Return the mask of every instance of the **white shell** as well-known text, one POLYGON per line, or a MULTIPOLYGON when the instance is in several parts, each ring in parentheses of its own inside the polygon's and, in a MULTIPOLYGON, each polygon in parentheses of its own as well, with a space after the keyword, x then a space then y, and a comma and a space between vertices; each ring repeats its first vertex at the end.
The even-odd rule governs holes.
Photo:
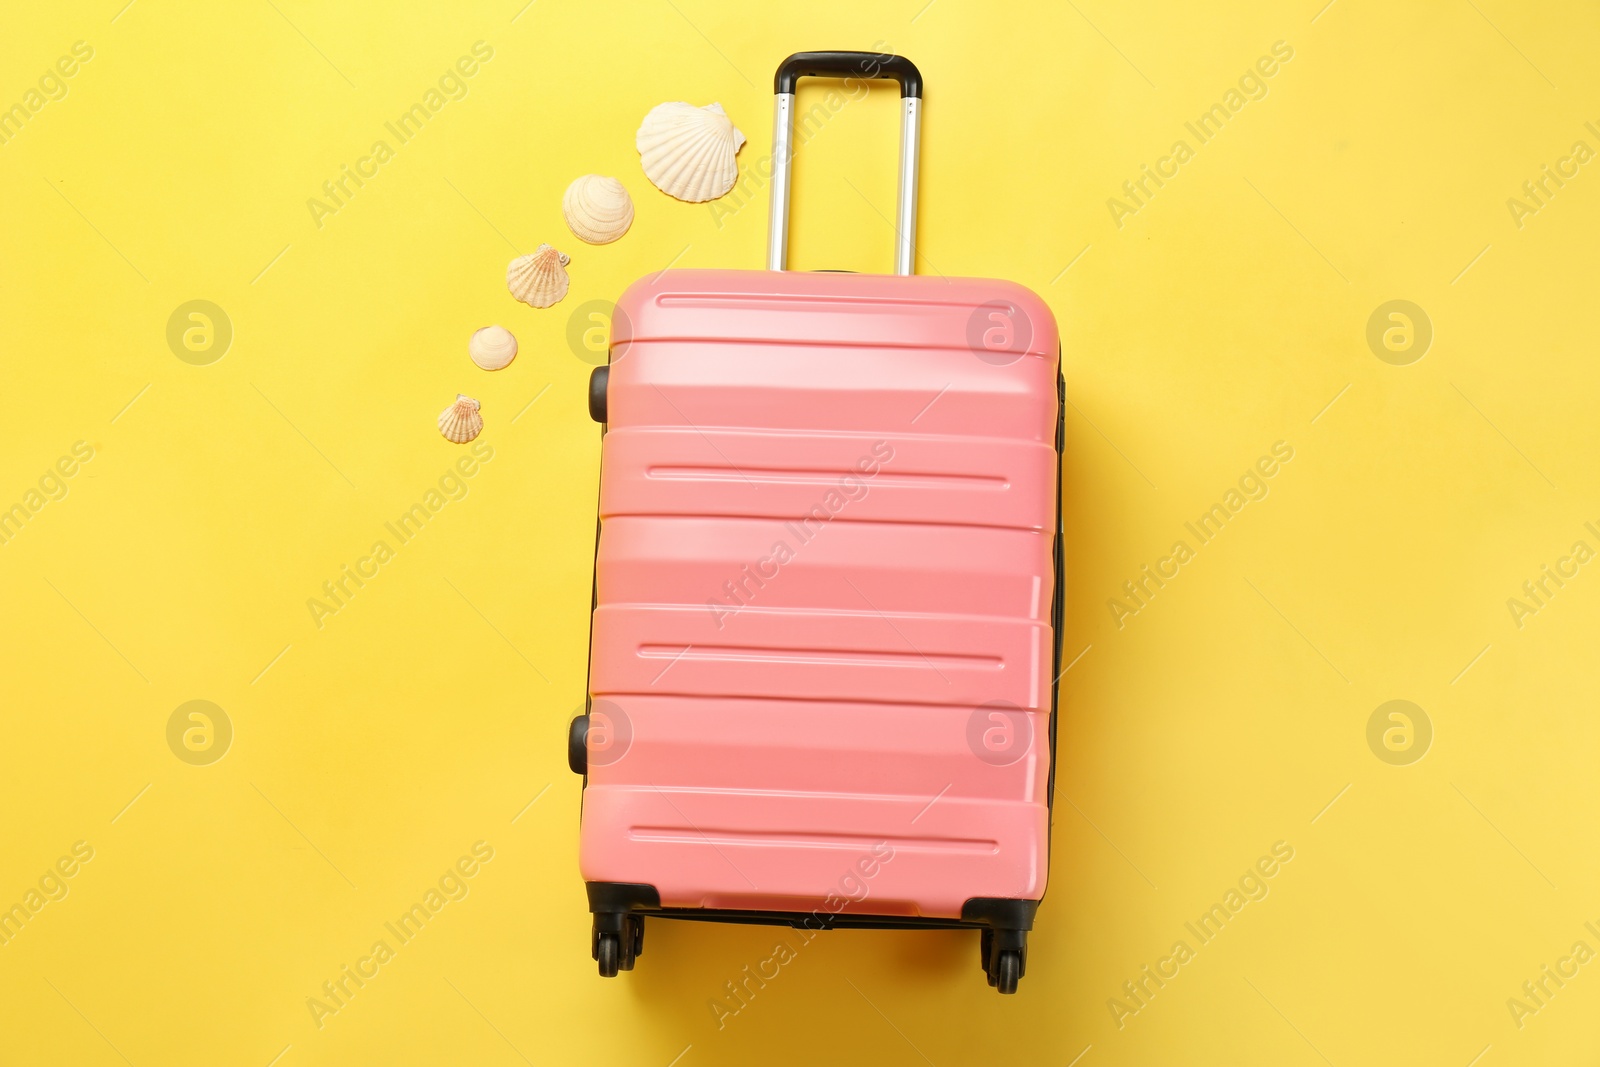
POLYGON ((570 281, 564 268, 570 261, 570 257, 547 244, 541 244, 534 253, 518 257, 509 264, 507 272, 508 288, 517 299, 536 308, 550 307, 567 295, 570 281))
POLYGON ((631 225, 634 215, 633 203, 626 189, 618 179, 599 175, 586 175, 573 181, 563 196, 562 211, 568 226, 575 236, 590 244, 607 244, 623 236, 631 225))
POLYGON ((691 202, 702 202, 724 196, 739 178, 735 155, 745 142, 745 136, 733 125, 718 102, 699 109, 685 102, 670 102, 659 105, 647 114, 636 135, 636 144, 646 176, 662 191, 678 199, 691 202))
POLYGON ((437 420, 441 434, 447 439, 455 443, 467 443, 476 438, 482 430, 484 422, 480 410, 479 401, 459 394, 456 401, 442 412, 437 420))
POLYGON ((479 368, 490 371, 502 369, 510 364, 517 354, 518 346, 515 337, 502 326, 493 325, 476 330, 469 342, 469 356, 479 368))

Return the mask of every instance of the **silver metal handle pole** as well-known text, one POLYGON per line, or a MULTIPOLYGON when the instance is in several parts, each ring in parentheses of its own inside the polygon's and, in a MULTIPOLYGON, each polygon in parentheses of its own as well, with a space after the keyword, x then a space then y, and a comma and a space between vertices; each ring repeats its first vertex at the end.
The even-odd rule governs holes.
POLYGON ((786 269, 788 241, 788 220, 790 199, 794 93, 778 93, 775 99, 772 163, 771 196, 769 211, 769 245, 767 266, 769 270, 781 271, 786 269))
POLYGON ((795 89, 799 77, 813 74, 846 77, 895 78, 902 87, 901 141, 898 174, 898 203, 896 217, 895 274, 914 274, 916 213, 919 170, 922 77, 913 64, 899 56, 838 52, 833 53, 796 53, 781 64, 776 81, 769 230, 768 270, 787 270, 788 233, 794 134, 795 89))
POLYGON ((921 97, 904 97, 902 101, 902 126, 899 175, 895 271, 901 275, 913 275, 915 268, 914 250, 919 169, 921 97))

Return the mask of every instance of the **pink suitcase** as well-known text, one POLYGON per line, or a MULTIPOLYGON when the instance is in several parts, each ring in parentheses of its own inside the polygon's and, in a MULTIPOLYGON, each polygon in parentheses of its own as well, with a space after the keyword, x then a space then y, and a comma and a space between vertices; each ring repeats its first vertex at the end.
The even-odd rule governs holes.
POLYGON ((1025 967, 1026 939, 1046 883, 1062 580, 1059 487, 1064 394, 1055 321, 1040 297, 1008 281, 912 276, 921 75, 901 56, 830 52, 791 55, 778 70, 769 271, 666 270, 629 287, 614 317, 609 365, 595 369, 589 404, 604 428, 587 713, 573 720, 568 759, 584 775, 579 861, 593 915, 592 953, 605 977, 631 968, 642 947, 644 916, 832 927, 976 927, 989 984, 1013 993, 1025 967), (785 272, 794 82, 806 75, 896 78, 904 102, 896 276, 785 272))

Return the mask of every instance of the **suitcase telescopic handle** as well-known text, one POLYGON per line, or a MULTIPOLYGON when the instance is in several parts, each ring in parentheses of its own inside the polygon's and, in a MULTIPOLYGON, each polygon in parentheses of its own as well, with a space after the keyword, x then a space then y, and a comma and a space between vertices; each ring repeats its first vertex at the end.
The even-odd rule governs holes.
POLYGON ((922 84, 922 76, 912 61, 897 55, 847 51, 799 52, 782 61, 775 76, 772 194, 770 207, 768 269, 786 270, 792 159, 795 94, 799 78, 810 76, 879 79, 894 79, 901 87, 901 145, 899 165, 896 234, 895 273, 902 275, 913 274, 922 84))

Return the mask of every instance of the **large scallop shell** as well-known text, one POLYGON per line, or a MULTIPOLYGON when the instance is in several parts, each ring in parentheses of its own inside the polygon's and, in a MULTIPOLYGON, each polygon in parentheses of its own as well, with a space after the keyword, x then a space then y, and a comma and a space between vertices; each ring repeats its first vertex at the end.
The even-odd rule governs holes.
POLYGON ((564 194, 562 205, 563 214, 570 229, 579 239, 592 244, 605 244, 615 241, 627 232, 633 220, 634 208, 627 190, 618 179, 597 175, 585 175, 573 181, 564 194))
POLYGON ((497 324, 476 330, 469 342, 469 356, 478 367, 490 371, 502 369, 512 362, 518 351, 517 341, 509 331, 497 324))
POLYGON ((483 429, 484 421, 480 412, 480 405, 477 400, 458 394, 456 401, 442 412, 437 420, 440 431, 445 438, 455 443, 467 443, 476 438, 483 429))
POLYGON ((684 102, 669 102, 657 106, 647 114, 636 135, 636 144, 646 176, 662 191, 678 199, 691 202, 703 202, 722 196, 732 188, 738 177, 736 154, 745 142, 745 137, 734 125, 717 102, 700 109, 684 102))
POLYGON ((518 257, 509 264, 507 274, 508 288, 517 299, 536 308, 551 307, 568 293, 570 281, 564 268, 570 261, 570 257, 547 244, 541 244, 534 253, 518 257))

